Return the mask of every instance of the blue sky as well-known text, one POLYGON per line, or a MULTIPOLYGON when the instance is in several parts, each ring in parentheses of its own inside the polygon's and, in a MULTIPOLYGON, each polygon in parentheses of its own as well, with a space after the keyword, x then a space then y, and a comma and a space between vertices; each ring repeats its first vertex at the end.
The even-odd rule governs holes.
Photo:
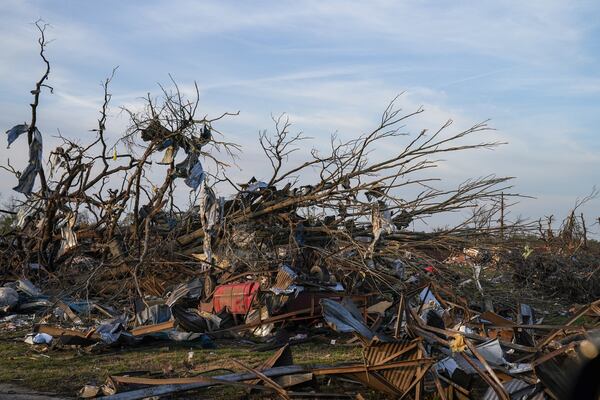
MULTIPOLYGON (((332 132, 350 138, 374 127, 387 103, 399 92, 405 92, 399 101, 407 112, 421 105, 427 110, 408 126, 416 132, 423 128, 433 129, 450 117, 458 129, 489 118, 496 129, 489 137, 510 143, 492 152, 474 153, 453 157, 435 173, 451 182, 491 173, 517 177, 514 190, 537 198, 523 201, 512 212, 535 218, 545 215, 564 215, 577 198, 586 195, 594 185, 600 186, 600 5, 597 1, 374 1, 370 2, 270 1, 237 2, 217 1, 27 1, 3 0, 0 4, 0 123, 3 130, 29 119, 30 91, 41 70, 35 42, 36 32, 31 22, 41 17, 52 25, 47 34, 54 40, 47 49, 53 68, 49 82, 55 89, 54 95, 44 94, 40 108, 41 127, 47 152, 58 129, 67 136, 84 137, 94 126, 102 94, 100 83, 117 64, 119 68, 112 89, 114 95, 109 131, 115 138, 126 123, 117 106, 135 107, 147 92, 158 93, 157 82, 168 83, 170 73, 186 89, 196 80, 201 90, 202 112, 212 115, 240 110, 240 116, 224 124, 229 138, 244 145, 244 154, 235 173, 241 178, 256 175, 265 166, 256 145, 257 131, 272 128, 271 114, 289 113, 295 128, 314 138, 314 146, 324 145, 332 132)), ((0 161, 25 167, 26 147, 21 142, 8 150, 0 145, 0 161)), ((0 170, 0 191, 4 200, 10 197, 14 178, 0 170)), ((592 218, 600 217, 600 200, 595 200, 582 209, 592 218)))

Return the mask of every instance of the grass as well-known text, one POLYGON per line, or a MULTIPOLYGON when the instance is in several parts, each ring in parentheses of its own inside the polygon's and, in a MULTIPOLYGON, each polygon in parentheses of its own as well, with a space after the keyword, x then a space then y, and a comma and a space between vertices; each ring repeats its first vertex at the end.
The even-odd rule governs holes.
MULTIPOLYGON (((253 346, 236 341, 218 341, 216 349, 204 349, 174 342, 154 342, 150 344, 118 349, 108 349, 98 354, 87 352, 82 349, 48 349, 43 346, 31 346, 21 341, 27 332, 21 332, 0 333, 0 382, 13 384, 45 392, 49 392, 72 397, 86 384, 103 384, 108 375, 140 370, 173 376, 191 376, 216 368, 230 369, 237 372, 241 370, 232 360, 237 360, 248 366, 256 366, 272 355, 274 351, 256 352, 253 346), (190 350, 194 353, 191 364, 187 362, 190 350)), ((330 364, 361 361, 361 349, 357 347, 350 347, 325 343, 305 343, 292 347, 294 362, 301 365, 330 364)), ((238 388, 230 387, 210 388, 211 398, 230 398, 245 393, 238 388)))

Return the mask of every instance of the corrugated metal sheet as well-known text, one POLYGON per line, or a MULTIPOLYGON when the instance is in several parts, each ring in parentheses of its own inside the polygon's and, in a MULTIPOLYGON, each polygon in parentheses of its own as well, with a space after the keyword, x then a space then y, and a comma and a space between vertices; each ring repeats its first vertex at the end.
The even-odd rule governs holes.
MULTIPOLYGON (((519 400, 532 393, 535 389, 535 385, 531 385, 519 379, 513 379, 513 380, 503 383, 503 385, 506 390, 511 396, 511 400, 519 400), (516 397, 512 397, 513 395, 522 390, 523 389, 522 395, 516 397), (532 389, 530 390, 523 390, 529 387, 532 389)), ((484 395, 483 400, 499 400, 497 395, 492 388, 489 388, 484 395)), ((547 399, 546 395, 542 391, 531 398, 527 397, 527 400, 543 400, 547 399)))
MULTIPOLYGON (((383 377, 387 379, 393 385, 398 388, 403 392, 406 391, 413 382, 420 368, 413 366, 384 371, 382 373, 383 377)), ((416 360, 421 358, 418 351, 412 351, 400 357, 400 359, 405 360, 416 360)))
POLYGON ((322 309, 323 316, 328 325, 337 332, 348 333, 354 332, 358 334, 368 341, 372 340, 377 335, 366 325, 360 312, 354 303, 346 297, 340 302, 325 298, 321 298, 320 302, 322 309))
MULTIPOLYGON (((416 360, 420 358, 418 347, 416 345, 417 341, 410 341, 406 339, 398 342, 377 344, 366 348, 364 352, 365 360, 368 365, 380 365, 397 361, 401 361, 416 360)), ((401 393, 404 393, 413 382, 419 368, 416 366, 407 366, 378 372, 377 374, 393 387, 401 393)))

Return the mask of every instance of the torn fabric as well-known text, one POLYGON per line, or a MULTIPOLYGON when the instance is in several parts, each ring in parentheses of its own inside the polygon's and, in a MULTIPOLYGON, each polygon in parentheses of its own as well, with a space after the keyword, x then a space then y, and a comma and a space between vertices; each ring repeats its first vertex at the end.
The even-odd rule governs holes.
MULTIPOLYGON (((203 181, 204 181, 205 175, 202 165, 198 158, 198 154, 194 152, 190 152, 184 160, 180 163, 175 166, 176 170, 176 174, 178 177, 185 178, 185 184, 194 189, 196 191, 203 181)), ((170 147, 166 151, 164 160, 167 157, 170 147)))
POLYGON ((187 178, 190 174, 191 170, 198 161, 198 155, 195 153, 188 153, 187 157, 183 161, 179 163, 175 166, 177 176, 183 178, 187 178))
POLYGON ((204 181, 205 175, 201 162, 198 160, 193 166, 184 182, 187 185, 195 190, 197 190, 201 183, 204 181))
POLYGON ((258 190, 264 189, 268 187, 268 184, 262 181, 254 181, 256 182, 249 183, 247 188, 246 191, 251 192, 260 191, 258 190))
POLYGON ((28 131, 29 127, 25 122, 24 124, 20 124, 13 127, 11 129, 6 131, 8 144, 7 149, 9 149, 11 144, 16 140, 19 136, 28 131))
POLYGON ((211 138, 212 136, 212 132, 210 127, 206 124, 203 127, 200 137, 201 139, 204 143, 208 142, 211 138))
POLYGON ((40 131, 36 128, 34 132, 32 143, 30 144, 29 151, 29 163, 25 170, 21 174, 19 178, 19 182, 17 186, 12 189, 16 191, 25 194, 29 194, 32 192, 36 177, 41 169, 42 151, 42 137, 40 131))

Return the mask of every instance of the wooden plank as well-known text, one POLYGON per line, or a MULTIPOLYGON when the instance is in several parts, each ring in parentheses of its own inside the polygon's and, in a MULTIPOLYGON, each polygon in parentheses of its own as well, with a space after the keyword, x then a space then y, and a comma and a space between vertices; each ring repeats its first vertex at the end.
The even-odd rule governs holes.
POLYGON ((277 377, 273 378, 274 381, 278 383, 281 387, 286 388, 292 387, 301 384, 312 381, 313 379, 313 375, 311 371, 306 373, 294 374, 277 377))
MULTIPOLYGON (((279 349, 270 357, 266 360, 256 369, 260 370, 258 371, 272 368, 276 366, 291 365, 293 364, 293 357, 288 343, 284 346, 279 349), (285 357, 281 358, 285 353, 285 357), (282 362, 278 361, 282 358, 282 362)), ((255 380, 250 383, 259 384, 260 379, 255 380)))
POLYGON ((401 368, 411 366, 416 366, 424 364, 429 364, 435 362, 435 360, 431 358, 421 358, 423 359, 409 360, 396 362, 383 365, 373 366, 367 366, 363 364, 326 368, 319 368, 312 371, 315 376, 328 375, 332 375, 363 372, 385 370, 390 369, 401 368))
MULTIPOLYGON (((569 326, 575 322, 582 316, 586 314, 589 310, 594 308, 600 304, 600 299, 585 306, 581 307, 569 321, 564 325, 569 326)), ((541 343, 538 344, 538 348, 542 348, 552 341, 561 331, 561 328, 549 334, 541 343)))
POLYGON ((572 342, 562 346, 559 348, 549 353, 543 355, 535 359, 530 363, 532 367, 534 367, 547 361, 561 354, 571 350, 575 348, 581 341, 572 342))
MULTIPOLYGON (((438 333, 447 336, 452 336, 457 333, 467 338, 478 341, 483 342, 490 340, 488 337, 484 337, 476 334, 461 332, 456 330, 450 329, 442 329, 423 324, 422 327, 423 329, 434 333, 438 333)), ((528 346, 520 345, 509 342, 502 340, 498 340, 502 346, 521 351, 530 353, 534 353, 539 352, 537 348, 528 346)))
POLYGON ((414 342, 409 344, 405 347, 392 354, 387 356, 382 360, 377 364, 384 364, 396 358, 397 358, 403 354, 416 348, 418 343, 414 342))
POLYGON ((436 376, 450 386, 451 386, 463 395, 468 397, 471 393, 466 389, 451 380, 440 374, 439 375, 436 371, 436 376))
POLYGON ((441 400, 448 400, 445 389, 443 387, 438 376, 437 372, 433 372, 433 378, 439 397, 440 395, 441 400))
POLYGON ((492 377, 487 375, 484 370, 483 370, 467 355, 463 352, 458 353, 479 375, 495 392, 499 399, 506 400, 510 400, 510 398, 506 392, 505 388, 501 385, 498 385, 492 377))
POLYGON ((83 339, 94 341, 100 340, 100 335, 96 334, 94 329, 90 330, 87 332, 83 332, 71 329, 66 329, 49 325, 38 325, 34 330, 35 332, 44 333, 48 334, 54 337, 68 336, 73 337, 77 337, 83 339))
POLYGON ((109 377, 115 382, 121 384, 148 385, 159 385, 182 384, 201 383, 210 382, 210 380, 203 376, 190 377, 184 378, 148 378, 133 376, 120 376, 115 376, 109 377))
POLYGON ((113 388, 117 384, 125 385, 129 384, 136 385, 143 385, 158 386, 168 384, 181 384, 204 383, 216 385, 224 384, 232 386, 238 386, 247 389, 254 389, 272 392, 277 392, 272 388, 248 383, 220 380, 213 377, 205 376, 201 376, 185 378, 142 378, 126 376, 110 376, 108 379, 112 382, 113 388))
MULTIPOLYGON (((229 328, 218 330, 211 332, 211 334, 230 331, 237 331, 249 329, 257 327, 266 324, 287 320, 291 317, 295 317, 302 314, 307 314, 311 312, 311 308, 303 309, 283 314, 268 318, 264 320, 246 324, 236 326, 229 328)), ((315 318, 320 317, 321 314, 309 317, 310 318, 315 318)))
POLYGON ((158 324, 150 325, 137 327, 131 330, 131 334, 134 336, 140 336, 172 329, 175 327, 175 320, 171 320, 158 324))
POLYGON ((291 399, 286 390, 277 383, 262 373, 256 370, 246 366, 242 363, 236 360, 233 360, 237 365, 241 367, 245 370, 256 375, 259 378, 264 381, 265 385, 272 388, 276 390, 280 397, 285 400, 289 400, 291 399))
POLYGON ((404 307, 404 294, 401 294, 398 307, 396 323, 395 322, 394 336, 397 340, 398 339, 399 331, 401 327, 402 323, 404 307))
POLYGON ((60 309, 64 311, 68 318, 76 324, 81 324, 83 323, 79 316, 73 312, 69 306, 59 299, 56 303, 56 306, 60 308, 60 309))
POLYGON ((433 364, 429 364, 417 375, 410 386, 405 392, 399 399, 400 400, 404 399, 417 384, 420 384, 421 381, 431 366, 433 364))
POLYGON ((475 346, 466 338, 464 341, 468 348, 479 361, 483 366, 486 372, 490 375, 492 379, 497 385, 493 387, 499 397, 505 400, 510 400, 510 396, 503 386, 501 381, 496 375, 485 359, 480 354, 477 350, 475 346))
POLYGON ((517 324, 514 323, 514 322, 504 318, 497 314, 491 311, 486 311, 481 314, 480 313, 480 318, 490 322, 494 325, 496 326, 505 327, 512 327, 517 324))
MULTIPOLYGON (((161 396, 173 393, 183 392, 213 386, 219 383, 215 382, 195 382, 197 383, 177 384, 166 384, 125 392, 114 394, 115 395, 101 397, 102 399, 115 400, 135 400, 155 396, 161 396)), ((274 377, 305 372, 303 366, 295 366, 277 367, 261 372, 268 377, 274 377)), ((237 382, 255 379, 256 375, 253 373, 234 373, 212 377, 209 379, 223 381, 220 383, 237 382)))

